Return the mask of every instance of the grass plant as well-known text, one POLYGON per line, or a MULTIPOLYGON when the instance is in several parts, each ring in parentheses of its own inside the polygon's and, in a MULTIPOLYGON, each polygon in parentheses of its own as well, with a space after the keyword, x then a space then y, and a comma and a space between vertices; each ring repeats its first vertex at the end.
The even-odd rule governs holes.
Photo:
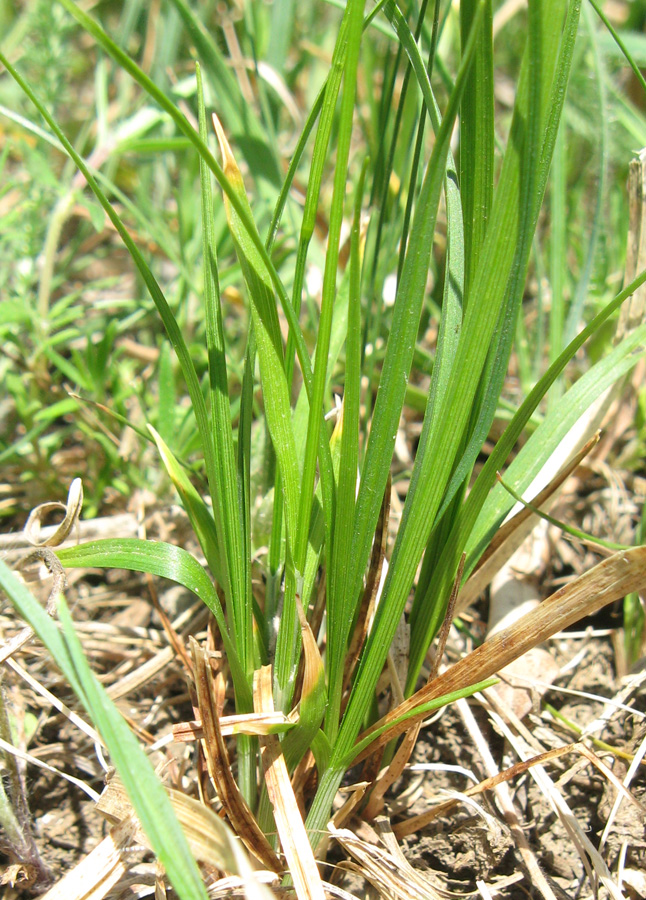
MULTIPOLYGON (((118 32, 108 12, 106 28, 73 0, 58 0, 68 23, 75 20, 97 48, 97 128, 70 136, 60 124, 64 113, 27 78, 9 46, 0 61, 40 116, 2 110, 38 144, 72 161, 49 223, 36 307, 25 314, 18 297, 1 316, 0 329, 23 328, 14 353, 30 361, 31 397, 11 373, 7 382, 27 433, 2 451, 6 458, 32 448, 47 466, 40 435, 78 405, 68 394, 44 413, 37 378, 51 378, 108 410, 115 428, 126 424, 133 372, 119 355, 118 335, 150 325, 153 305, 165 330, 156 364, 158 394, 139 393, 144 419, 134 423, 142 446, 155 448, 193 526, 206 566, 184 548, 132 538, 100 540, 56 550, 63 567, 121 568, 172 579, 197 595, 214 615, 238 715, 281 712, 280 735, 239 730, 229 819, 264 861, 273 859, 276 826, 300 896, 317 896, 302 844, 290 847, 283 826, 290 783, 315 760, 317 786, 298 789, 312 850, 324 839, 336 793, 350 767, 422 720, 433 707, 479 690, 505 661, 488 645, 438 694, 441 679, 420 690, 424 664, 457 590, 475 571, 516 500, 496 481, 498 469, 513 492, 523 494, 596 399, 631 372, 644 348, 646 325, 640 323, 612 347, 600 335, 624 301, 646 280, 643 271, 623 290, 608 291, 609 273, 596 273, 600 243, 612 241, 602 225, 611 144, 606 125, 610 89, 597 19, 576 0, 531 1, 515 38, 523 44, 520 60, 507 63, 515 87, 509 111, 497 101, 492 0, 404 7, 393 0, 314 7, 326 18, 330 70, 313 60, 304 121, 294 125, 289 153, 278 140, 299 82, 288 34, 304 35, 314 11, 289 2, 251 3, 214 38, 210 23, 186 0, 170 1, 163 10, 165 30, 154 58, 136 59, 130 48, 139 7, 126 3, 118 32), (85 351, 65 351, 84 331, 78 321, 79 295, 54 291, 60 230, 77 204, 124 242, 147 300, 126 302, 123 316, 107 317, 98 341, 86 332, 85 351), (570 262, 568 213, 570 159, 585 142, 571 134, 580 112, 566 99, 570 82, 588 85, 576 102, 594 107, 597 192, 574 268, 570 262), (401 420, 413 408, 423 415, 405 503, 392 548, 384 547, 391 466, 401 420), (403 616, 411 626, 407 666, 399 703, 381 719, 377 686, 403 616), (536 329, 527 328, 524 302, 529 277, 549 276, 550 306, 536 296, 536 329), (106 113, 110 78, 119 97, 137 89, 137 102, 118 124, 106 113), (188 41, 199 62, 173 84, 168 75, 188 41), (176 175, 177 234, 154 198, 171 196, 170 173, 176 175), (601 340, 597 361, 581 373, 572 363, 587 340, 601 340), (253 595, 253 561, 263 545, 263 596, 253 595), (169 285, 146 247, 150 243, 174 266, 169 285), (520 377, 519 396, 505 394, 511 353, 520 377), (506 423, 482 464, 478 463, 495 421, 506 423), (266 496, 270 525, 258 517, 257 493, 266 496), (344 397, 334 425, 327 420, 338 390, 344 397), (314 265, 320 270, 320 296, 307 279, 314 265), (281 777, 266 759, 282 759, 281 777)), ((203 886, 163 789, 86 666, 64 603, 60 608, 62 634, 1 565, 2 586, 45 643, 105 739, 148 837, 180 897, 204 896, 203 886)), ((628 581, 614 561, 557 601, 570 622, 569 596, 589 598, 598 579, 606 576, 605 603, 641 584, 643 553, 631 550, 628 581)), ((105 431, 104 483, 120 462, 105 431)), ((135 460, 118 478, 144 483, 135 460)), ((545 622, 532 633, 538 643, 550 632, 545 622)), ((209 690, 199 704, 206 721, 209 690)), ((522 653, 520 630, 511 653, 522 653)))

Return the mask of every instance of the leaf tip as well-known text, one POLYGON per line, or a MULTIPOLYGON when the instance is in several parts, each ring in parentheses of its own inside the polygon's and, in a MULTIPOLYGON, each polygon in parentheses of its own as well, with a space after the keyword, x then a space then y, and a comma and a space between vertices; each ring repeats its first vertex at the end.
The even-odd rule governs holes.
POLYGON ((235 185, 236 181, 242 184, 242 179, 241 174, 219 118, 215 113, 212 113, 212 119, 213 125, 220 148, 223 161, 223 169, 229 180, 235 185))

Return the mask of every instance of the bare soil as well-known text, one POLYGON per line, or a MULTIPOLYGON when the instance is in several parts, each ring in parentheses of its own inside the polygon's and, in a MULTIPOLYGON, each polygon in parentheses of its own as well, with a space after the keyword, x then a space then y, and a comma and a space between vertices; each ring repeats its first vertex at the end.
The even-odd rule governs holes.
MULTIPOLYGON (((149 745, 170 732, 172 725, 194 717, 182 662, 170 656, 150 678, 138 677, 142 665, 166 651, 168 640, 156 604, 164 611, 180 633, 206 638, 204 612, 184 590, 128 572, 71 572, 68 599, 90 662, 144 743, 149 745)), ((602 700, 616 698, 625 681, 616 674, 616 631, 620 609, 610 609, 595 621, 581 624, 576 634, 556 636, 547 648, 559 667, 560 674, 542 699, 536 692, 533 709, 523 721, 535 754, 576 741, 579 735, 545 710, 548 703, 584 733, 605 712, 603 724, 587 743, 621 779, 646 736, 646 688, 637 686, 621 696, 624 707, 607 708, 602 700)), ((492 896, 510 899, 543 896, 493 791, 484 791, 467 802, 461 794, 454 808, 400 841, 408 862, 438 885, 459 894, 473 894, 484 881, 492 896)), ((43 865, 38 882, 33 867, 8 852, 2 857, 3 898, 36 896, 87 856, 107 832, 108 825, 86 793, 54 772, 20 763, 29 810, 29 825, 43 865)), ((394 829, 489 775, 460 710, 449 706, 422 730, 408 770, 387 796, 385 812, 394 829), (431 763, 433 770, 415 771, 415 765, 431 763)), ((79 779, 100 794, 104 781, 103 760, 90 739, 24 681, 20 673, 5 665, 2 688, 9 712, 14 744, 43 762, 79 779)), ((528 848, 557 899, 593 896, 585 865, 589 863, 530 770, 515 776, 507 786, 528 848)), ((544 768, 591 843, 597 848, 617 793, 606 776, 575 751, 548 762, 544 768)), ((644 813, 624 799, 601 854, 614 878, 623 869, 625 898, 642 897, 646 870, 646 834, 644 813)), ((84 714, 38 642, 33 639, 13 659, 70 708, 84 714)), ((163 764, 168 782, 191 794, 196 794, 195 748, 190 744, 169 744, 151 754, 155 763, 163 764)), ((486 710, 476 699, 469 702, 477 725, 500 772, 514 765, 519 759, 486 710)), ((110 892, 109 898, 130 896, 139 889, 154 891, 154 860, 140 847, 129 854, 133 877, 110 892)), ((155 511, 146 518, 152 534, 191 547, 186 521, 175 508, 155 511)), ((343 855, 335 848, 324 876, 360 897, 376 896, 372 888, 355 875, 343 874, 343 855)), ((0 637, 9 640, 23 627, 6 604, 0 618, 0 637)), ((643 762, 629 787, 634 797, 646 803, 646 775, 643 762)), ((482 634, 485 605, 471 612, 468 621, 471 636, 482 634)), ((455 632, 447 649, 450 657, 459 654, 464 637, 455 632)), ((564 573, 555 569, 546 575, 545 595, 564 573)), ((361 835, 369 833, 357 818, 346 825, 361 835)), ((45 599, 49 585, 35 581, 45 599)), ((609 896, 601 885, 598 896, 609 896)))

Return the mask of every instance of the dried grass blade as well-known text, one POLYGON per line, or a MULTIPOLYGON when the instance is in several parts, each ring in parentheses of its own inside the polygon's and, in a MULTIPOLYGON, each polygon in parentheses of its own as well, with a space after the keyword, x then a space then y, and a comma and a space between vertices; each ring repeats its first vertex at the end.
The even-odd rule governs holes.
POLYGON ((78 529, 79 519, 83 504, 83 490, 81 478, 74 478, 71 484, 68 493, 67 503, 49 502, 40 504, 31 511, 23 530, 25 537, 31 545, 39 547, 51 547, 60 545, 68 538, 73 529, 78 529), (41 523, 43 518, 54 509, 64 509, 65 513, 63 520, 54 529, 53 533, 41 533, 41 523))
MULTIPOLYGON (((192 852, 197 859, 219 870, 241 878, 244 884, 247 897, 257 900, 268 900, 272 895, 253 877, 251 864, 239 842, 225 823, 209 808, 199 801, 172 789, 167 789, 174 812, 185 834, 192 852)), ((132 818, 132 808, 122 783, 116 775, 109 782, 97 805, 97 809, 110 820, 122 824, 132 820, 137 825, 136 819, 132 818)), ((139 828, 133 835, 131 841, 149 846, 143 831, 139 828)))
MULTIPOLYGON (((24 762, 42 769, 51 773, 71 784, 73 784, 80 789, 91 799, 96 801, 99 796, 95 790, 79 778, 69 774, 64 771, 49 764, 36 756, 22 750, 0 737, 0 750, 6 759, 7 754, 24 762)), ((3 762, 4 769, 3 774, 6 774, 6 762, 3 762)))
POLYGON ((195 674, 196 687, 204 737, 203 742, 209 773, 215 784, 221 801, 232 826, 250 851, 262 862, 265 867, 277 872, 282 872, 281 863, 257 823, 248 805, 244 799, 233 777, 212 693, 210 671, 205 654, 196 641, 191 638, 191 649, 195 674))
MULTIPOLYGON (((220 729, 223 736, 242 734, 257 736, 257 735, 283 732, 293 727, 294 722, 282 712, 274 712, 265 714, 251 713, 226 716, 219 719, 220 729)), ((197 720, 175 724, 172 729, 173 739, 179 742, 188 742, 205 738, 201 722, 197 720)))
POLYGON ((332 835, 339 843, 359 864, 357 869, 362 876, 374 886, 380 895, 388 900, 438 900, 442 895, 418 872, 408 865, 405 870, 396 857, 385 850, 360 839, 347 829, 336 829, 331 822, 328 827, 332 835))
MULTIPOLYGON (((591 887, 596 892, 598 880, 602 882, 612 900, 625 900, 622 892, 597 848, 591 841, 562 795, 544 768, 540 765, 530 768, 530 774, 556 813, 576 850, 589 879, 591 887)), ((527 745, 520 735, 515 734, 500 715, 493 708, 489 714, 496 727, 509 742, 517 754, 521 757, 527 750, 527 745)))
MULTIPOLYGON (((271 802, 280 839, 299 900, 324 900, 325 895, 314 856, 292 787, 288 770, 278 737, 273 735, 260 736, 262 762, 268 795, 271 802)), ((254 703, 258 712, 273 712, 272 680, 271 667, 267 666, 260 669, 256 676, 254 687, 254 703)))
POLYGON ((310 748, 323 720, 327 704, 327 696, 324 665, 313 633, 307 620, 298 597, 296 607, 300 623, 303 658, 303 673, 299 706, 298 707, 299 716, 297 726, 285 736, 282 745, 282 750, 288 770, 292 772, 310 748))
MULTIPOLYGON (((646 211, 644 205, 644 192, 646 185, 646 152, 643 148, 635 159, 631 160, 629 167, 628 191, 629 195, 629 224, 626 253, 626 265, 624 285, 630 283, 637 274, 644 269, 646 258, 646 211)), ((615 336, 615 343, 619 342, 624 336, 634 329, 643 321, 646 314, 646 289, 639 287, 621 308, 615 336)))
MULTIPOLYGON (((469 797, 474 796, 521 775, 534 765, 541 765, 575 751, 583 752, 581 744, 570 744, 556 748, 515 764, 494 776, 489 777, 462 792, 462 796, 469 797)), ((450 799, 438 804, 426 812, 412 817, 395 825, 393 830, 396 837, 402 838, 424 828, 439 816, 443 816, 461 801, 459 795, 450 799)))
MULTIPOLYGON (((355 758, 356 763, 410 727, 416 717, 396 722, 401 716, 413 711, 417 706, 490 677, 533 647, 545 641, 552 635, 631 592, 642 588, 646 583, 646 545, 622 551, 603 561, 570 584, 562 588, 509 628, 498 633, 385 716, 367 732, 360 736, 360 740, 380 728, 392 723, 371 745, 355 758)), ((419 713, 420 721, 426 713, 419 713)))
POLYGON ((124 855, 133 842, 139 842, 143 834, 135 816, 129 816, 113 827, 108 835, 76 866, 42 896, 40 900, 101 900, 127 872, 127 866, 124 860, 124 855))
POLYGON ((382 811, 384 804, 384 798, 387 791, 401 775, 409 759, 418 737, 421 725, 421 721, 407 731, 390 764, 375 786, 365 811, 365 819, 372 820, 382 811))
POLYGON ((124 676, 106 688, 106 692, 113 701, 123 698, 144 685, 165 669, 176 657, 175 651, 171 646, 166 646, 135 669, 130 671, 124 676))
POLYGON ((242 847, 231 832, 213 811, 198 801, 177 791, 170 790, 169 794, 177 817, 185 832, 196 858, 242 878, 244 883, 246 896, 258 900, 268 900, 274 895, 254 878, 252 864, 242 847))
POLYGON ((623 798, 636 807, 646 820, 646 805, 639 800, 629 791, 627 787, 603 761, 589 748, 583 743, 576 745, 578 750, 597 768, 599 772, 611 782, 615 788, 618 796, 623 798))
MULTIPOLYGON (((495 787, 495 793, 498 806, 510 830, 510 833, 526 872, 528 883, 532 885, 536 893, 546 900, 556 900, 552 887, 540 867, 536 856, 529 843, 523 827, 523 819, 507 784, 503 782, 495 787)), ((455 705, 484 768, 491 777, 499 774, 499 770, 488 743, 469 704, 463 698, 455 705)))
POLYGON ((191 660, 185 646, 185 642, 177 632, 170 619, 159 600, 159 598, 152 575, 149 573, 145 573, 150 598, 154 607, 170 646, 174 651, 176 660, 183 666, 189 678, 193 677, 191 660))
POLYGON ((366 781, 355 784, 348 788, 343 787, 339 789, 339 794, 350 792, 350 795, 341 808, 336 811, 332 818, 332 822, 335 828, 340 828, 349 820, 355 809, 359 806, 363 799, 370 784, 366 781))
POLYGON ((93 742, 101 747, 105 747, 104 741, 98 732, 81 717, 67 706, 54 694, 23 668, 14 659, 7 659, 6 664, 38 694, 44 698, 51 706, 68 719, 71 724, 77 728, 93 742))

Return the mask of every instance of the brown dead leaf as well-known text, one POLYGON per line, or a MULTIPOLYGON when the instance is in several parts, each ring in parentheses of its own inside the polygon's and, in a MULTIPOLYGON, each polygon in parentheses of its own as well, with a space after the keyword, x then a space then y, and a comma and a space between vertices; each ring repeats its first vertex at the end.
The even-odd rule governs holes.
MULTIPOLYGON (((424 703, 491 677, 520 656, 558 632, 620 598, 646 585, 646 545, 615 553, 548 598, 538 607, 511 626, 492 637, 411 697, 391 711, 361 736, 359 740, 399 718, 424 703)), ((387 729, 366 749, 355 758, 356 763, 411 727, 417 719, 424 719, 428 713, 421 713, 387 729)))
MULTIPOLYGON (((262 762, 268 794, 271 802, 280 839, 297 895, 300 900, 324 900, 325 895, 314 855, 296 799, 278 737, 274 735, 260 736, 262 762)), ((273 702, 271 666, 266 666, 257 671, 254 686, 254 704, 259 712, 270 713, 274 711, 273 702)))
POLYGON ((203 729, 203 741, 209 774, 213 780, 226 813, 234 829, 250 851, 269 869, 276 872, 281 872, 283 867, 257 822, 239 789, 232 774, 229 760, 212 694, 212 673, 205 653, 194 638, 191 638, 191 650, 196 682, 196 688, 203 729))

